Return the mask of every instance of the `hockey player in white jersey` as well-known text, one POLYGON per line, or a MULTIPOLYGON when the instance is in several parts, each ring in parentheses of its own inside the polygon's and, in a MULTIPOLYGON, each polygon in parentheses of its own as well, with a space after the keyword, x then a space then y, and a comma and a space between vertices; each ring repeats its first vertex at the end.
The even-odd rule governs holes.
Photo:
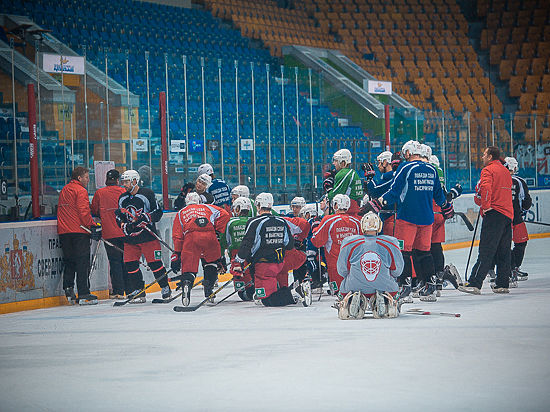
POLYGON ((399 304, 396 296, 399 289, 396 278, 401 274, 404 267, 404 260, 395 237, 384 235, 378 235, 382 228, 382 222, 378 215, 370 211, 361 218, 361 230, 363 234, 348 237, 343 241, 338 258, 337 265, 338 272, 343 278, 339 291, 346 296, 339 304, 339 311, 338 315, 340 319, 362 319, 366 310, 369 305, 375 318, 395 317, 399 315, 399 304))

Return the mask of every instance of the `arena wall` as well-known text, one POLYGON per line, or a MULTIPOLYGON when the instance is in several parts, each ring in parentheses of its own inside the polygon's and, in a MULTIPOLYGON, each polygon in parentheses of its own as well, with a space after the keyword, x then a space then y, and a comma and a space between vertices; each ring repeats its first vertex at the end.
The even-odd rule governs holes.
MULTIPOLYGON (((0 253, 0 313, 4 313, 55 306, 66 304, 62 286, 63 259, 58 237, 56 219, 47 221, 34 221, 0 224, 0 245, 4 246, 0 253)), ((108 261, 102 244, 98 251, 97 260, 90 279, 91 290, 101 298, 107 298, 109 288, 108 261)), ((458 216, 446 221, 446 233, 447 237, 446 248, 469 247, 473 235, 458 216)), ((531 192, 534 204, 527 214, 526 220, 550 223, 550 190, 536 190, 531 192)), ((472 194, 466 194, 455 200, 455 210, 465 212, 475 227, 478 211, 474 203, 472 194)), ((171 244, 171 230, 175 212, 165 213, 157 226, 161 237, 171 244)), ((550 226, 527 224, 531 237, 550 236, 550 226)), ((162 251, 164 264, 169 267, 171 252, 163 246, 162 251)), ((150 283, 153 279, 152 273, 144 272, 145 281, 150 283)), ((289 211, 289 206, 276 206, 275 209, 281 212, 289 211)), ((93 243, 92 252, 96 249, 93 243)))

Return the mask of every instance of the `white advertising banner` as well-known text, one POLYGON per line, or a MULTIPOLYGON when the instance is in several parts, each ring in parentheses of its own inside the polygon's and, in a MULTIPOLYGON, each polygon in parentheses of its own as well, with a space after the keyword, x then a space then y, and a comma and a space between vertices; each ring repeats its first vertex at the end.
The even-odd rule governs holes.
POLYGON ((64 56, 52 54, 43 53, 43 70, 50 73, 61 73, 62 69, 64 74, 71 74, 84 75, 85 71, 84 58, 79 56, 64 56))
POLYGON ((94 161, 95 183, 97 189, 105 187, 105 183, 106 177, 107 172, 112 169, 115 169, 115 161, 94 161))
POLYGON ((391 95, 392 93, 392 82, 383 81, 369 80, 368 81, 368 93, 373 94, 378 94, 391 95))
POLYGON ((147 152, 148 150, 148 141, 147 139, 139 138, 137 139, 133 139, 133 150, 136 152, 147 152))
POLYGON ((186 151, 186 141, 184 140, 171 140, 170 143, 170 152, 175 153, 185 153, 186 151))

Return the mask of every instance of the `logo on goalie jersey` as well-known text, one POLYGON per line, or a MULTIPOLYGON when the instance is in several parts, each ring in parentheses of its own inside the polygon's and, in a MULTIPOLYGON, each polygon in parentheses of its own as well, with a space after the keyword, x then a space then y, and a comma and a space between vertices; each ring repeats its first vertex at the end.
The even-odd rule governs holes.
POLYGON ((361 256, 360 262, 361 266, 361 270, 365 277, 367 281, 371 282, 376 279, 380 271, 381 264, 381 260, 380 256, 376 253, 371 251, 368 251, 361 256))

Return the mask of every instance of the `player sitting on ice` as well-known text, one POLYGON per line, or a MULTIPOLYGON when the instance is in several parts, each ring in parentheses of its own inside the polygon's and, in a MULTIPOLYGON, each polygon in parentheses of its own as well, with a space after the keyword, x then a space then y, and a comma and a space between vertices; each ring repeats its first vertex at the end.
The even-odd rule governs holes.
POLYGON ((300 284, 295 288, 284 287, 277 289, 277 277, 283 270, 286 252, 294 247, 294 240, 289 225, 285 219, 272 215, 273 197, 270 193, 260 193, 256 198, 256 206, 260 215, 251 219, 247 225, 246 231, 237 254, 231 264, 231 273, 244 271, 245 262, 250 262, 253 267, 253 271, 255 278, 255 301, 266 306, 283 306, 296 303, 300 300, 304 306, 309 306, 311 302, 311 292, 309 282, 305 285, 300 284))
POLYGON ((399 287, 396 280, 403 270, 404 263, 397 239, 391 236, 378 235, 382 228, 382 222, 378 215, 369 211, 361 220, 361 228, 363 235, 357 235, 348 237, 343 241, 338 258, 337 266, 339 275, 343 277, 339 292, 346 295, 339 303, 338 315, 340 319, 362 319, 369 305, 375 318, 393 318, 399 315, 400 303, 396 297, 399 287))
MULTIPOLYGON (((234 200, 232 206, 232 212, 233 216, 227 225, 225 236, 221 238, 222 249, 227 249, 230 259, 233 260, 237 254, 244 236, 249 219, 248 215, 252 207, 250 199, 246 197, 239 197, 234 200)), ((251 301, 255 292, 253 280, 249 268, 243 272, 232 272, 235 290, 239 290, 238 295, 244 301, 251 301)))
POLYGON ((200 204, 201 199, 199 193, 191 192, 185 198, 186 206, 176 214, 173 224, 172 233, 173 242, 175 251, 171 258, 171 269, 177 274, 181 269, 182 275, 174 278, 180 281, 178 288, 183 289, 182 302, 184 306, 188 306, 190 302, 190 292, 193 285, 200 261, 202 261, 204 270, 203 288, 205 297, 210 297, 218 274, 217 263, 221 257, 221 253, 216 233, 224 233, 230 216, 223 208, 209 204, 200 204))

